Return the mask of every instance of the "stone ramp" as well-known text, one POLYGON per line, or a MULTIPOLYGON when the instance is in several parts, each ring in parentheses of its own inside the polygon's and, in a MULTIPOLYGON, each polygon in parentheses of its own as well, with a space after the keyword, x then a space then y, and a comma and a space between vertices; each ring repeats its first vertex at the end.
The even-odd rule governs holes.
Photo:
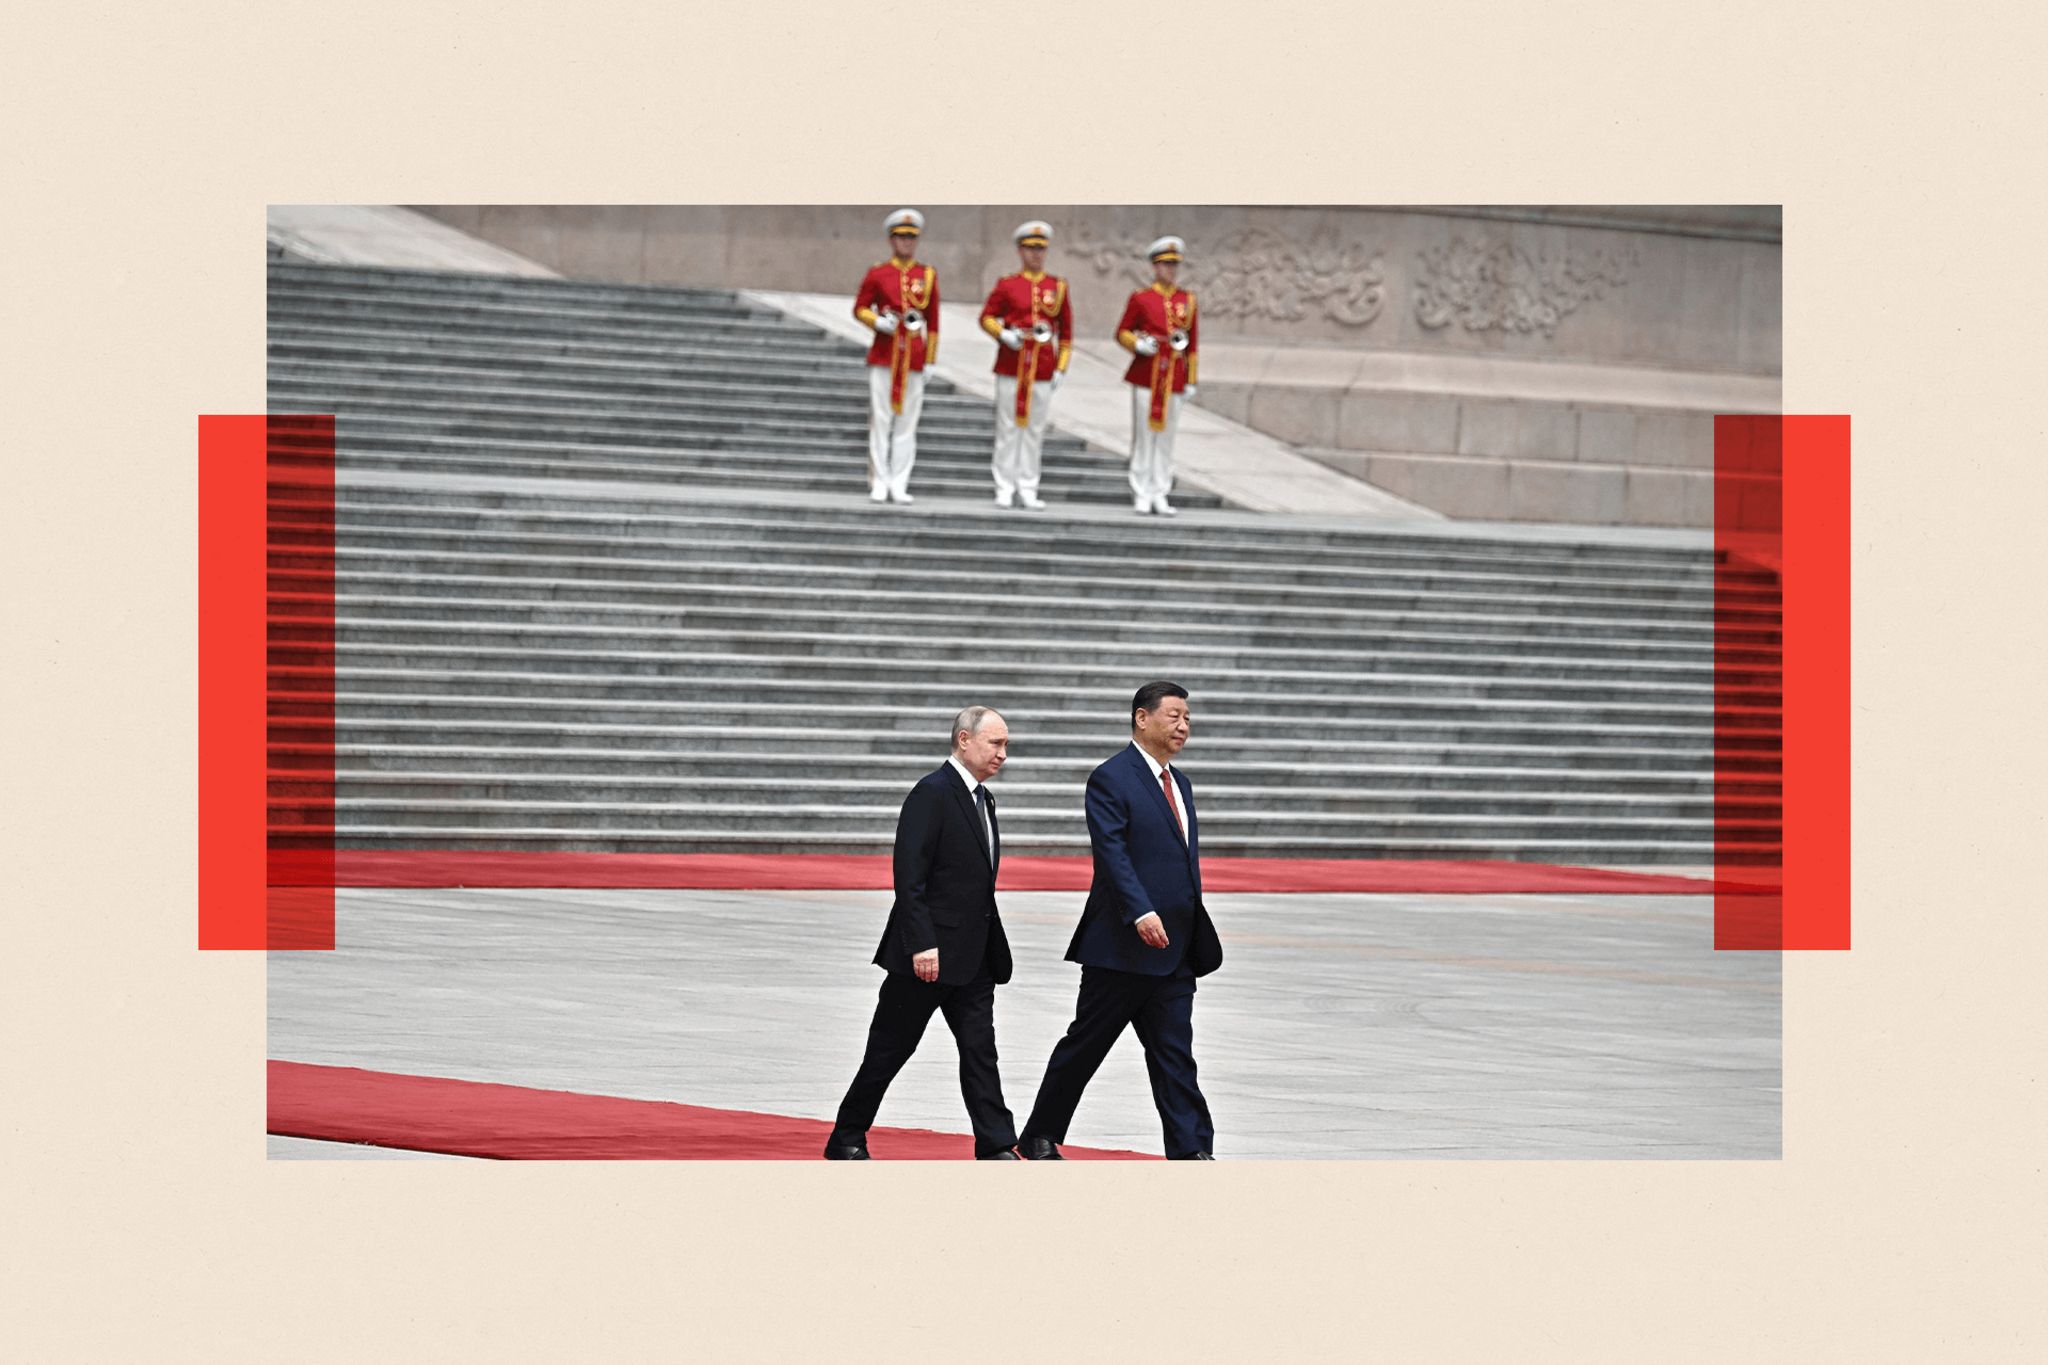
POLYGON ((556 272, 519 254, 487 242, 410 209, 388 205, 272 205, 267 208, 266 223, 270 259, 315 264, 379 266, 546 278, 556 277, 556 272))

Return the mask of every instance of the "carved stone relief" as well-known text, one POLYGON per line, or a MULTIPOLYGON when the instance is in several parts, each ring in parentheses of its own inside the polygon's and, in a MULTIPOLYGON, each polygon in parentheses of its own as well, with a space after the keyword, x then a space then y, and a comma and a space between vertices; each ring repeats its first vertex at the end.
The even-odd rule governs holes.
MULTIPOLYGON (((1386 296, 1382 254, 1355 240, 1346 242, 1324 229, 1304 242, 1265 228, 1243 228, 1206 242, 1190 236, 1181 282, 1197 295, 1204 318, 1266 318, 1284 321, 1302 320, 1312 307, 1339 324, 1362 327, 1378 316, 1386 296)), ((1073 232, 1065 254, 1088 262, 1098 274, 1121 278, 1137 289, 1152 280, 1144 252, 1151 238, 1109 236, 1083 226, 1073 232)))
POLYGON ((1458 235, 1447 245, 1420 251, 1421 268, 1415 283, 1416 318, 1424 327, 1437 330, 1455 323, 1471 333, 1492 330, 1552 337, 1564 318, 1584 305, 1626 285, 1639 260, 1634 247, 1602 252, 1570 251, 1539 256, 1498 237, 1473 240, 1458 235))

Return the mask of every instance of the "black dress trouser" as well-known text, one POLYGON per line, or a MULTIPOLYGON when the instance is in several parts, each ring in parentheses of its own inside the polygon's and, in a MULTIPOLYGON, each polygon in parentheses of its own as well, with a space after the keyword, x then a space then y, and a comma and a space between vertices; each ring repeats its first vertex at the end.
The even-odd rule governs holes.
POLYGON ((831 1141, 835 1144, 862 1144, 880 1108, 888 1086, 916 1050, 933 1012, 942 1012, 958 1046, 960 1084, 973 1132, 977 1158, 1010 1149, 1017 1141, 1013 1117, 1003 1099, 993 1024, 994 983, 985 964, 972 980, 956 985, 920 982, 912 973, 889 972, 883 981, 868 1036, 864 1058, 838 1110, 831 1141))

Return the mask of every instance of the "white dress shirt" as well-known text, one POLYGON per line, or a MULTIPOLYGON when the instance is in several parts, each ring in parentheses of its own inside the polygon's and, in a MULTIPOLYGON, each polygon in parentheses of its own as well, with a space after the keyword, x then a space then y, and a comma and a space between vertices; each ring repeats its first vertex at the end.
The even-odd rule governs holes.
MULTIPOLYGON (((1178 822, 1183 841, 1188 841, 1188 830, 1184 794, 1180 791, 1176 781, 1172 802, 1172 809, 1178 822)), ((1164 785, 1160 781, 1162 773, 1168 771, 1167 766, 1160 763, 1140 745, 1133 741, 1131 746, 1137 750, 1151 770, 1155 785, 1160 786, 1164 797, 1164 785)))
POLYGON ((992 851, 994 847, 994 840, 987 816, 987 810, 976 794, 983 784, 960 762, 957 755, 949 755, 948 761, 966 785, 984 826, 984 839, 985 849, 992 851))

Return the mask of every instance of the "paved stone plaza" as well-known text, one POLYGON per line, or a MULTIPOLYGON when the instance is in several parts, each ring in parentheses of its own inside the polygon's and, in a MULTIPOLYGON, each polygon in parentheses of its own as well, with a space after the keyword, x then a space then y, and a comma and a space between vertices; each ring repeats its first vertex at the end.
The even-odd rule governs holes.
MULTIPOLYGON (((1777 1158, 1781 1145, 1780 957, 1712 951, 1710 897, 1653 896, 1269 895, 1213 897, 1229 958, 1201 987, 1196 1008, 1197 1056, 1218 1129, 1218 1158, 1777 1158)), ((868 963, 890 899, 885 892, 353 890, 340 892, 336 951, 270 956, 269 1057, 829 1119, 857 1063, 880 972, 868 963)), ((1006 1097, 1021 1123, 1074 1000, 1079 969, 1060 960, 1082 897, 1046 891, 1002 898, 1019 974, 996 998, 1006 1097)), ((1158 1152, 1161 1140, 1135 1038, 1127 1034, 1092 1085, 1070 1136, 1076 1143, 1158 1152)), ((950 1037, 937 1020, 883 1107, 880 1124, 965 1132, 950 1037)), ((370 1150, 271 1138, 272 1157, 363 1155, 370 1150)))

